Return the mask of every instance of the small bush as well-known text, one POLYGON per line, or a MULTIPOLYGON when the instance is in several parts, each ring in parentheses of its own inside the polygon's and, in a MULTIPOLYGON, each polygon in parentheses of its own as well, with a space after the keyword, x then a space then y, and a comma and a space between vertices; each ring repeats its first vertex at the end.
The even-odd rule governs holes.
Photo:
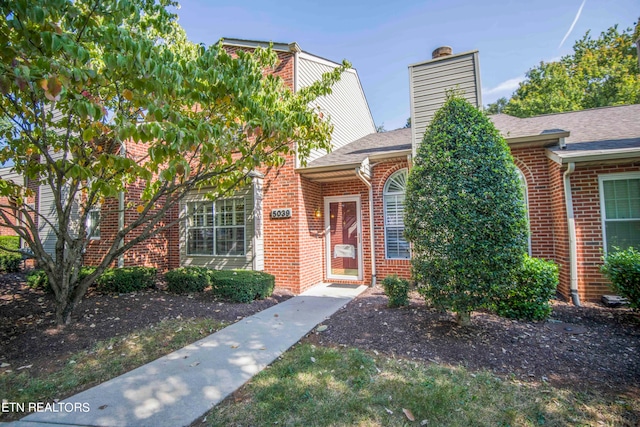
MULTIPOLYGON (((34 289, 42 289, 48 292, 52 292, 49 282, 48 277, 44 271, 40 269, 35 269, 37 270, 32 270, 27 273, 26 281, 28 286, 34 289)), ((79 279, 81 280, 93 272, 96 269, 92 267, 82 267, 79 273, 79 279)))
POLYGON ((387 276, 382 282, 385 293, 389 298, 388 303, 388 307, 397 307, 409 305, 408 291, 409 293, 409 282, 405 279, 400 278, 395 274, 391 276, 387 276))
POLYGON ((497 314, 504 317, 531 320, 544 320, 551 314, 552 308, 550 300, 555 296, 559 279, 557 266, 554 262, 528 256, 524 258, 521 268, 517 271, 513 286, 499 299, 494 308, 497 314))
POLYGON ((112 268, 106 269, 96 281, 97 286, 99 291, 111 293, 126 293, 138 291, 150 288, 155 285, 157 269, 149 267, 126 267, 124 268, 112 268))
POLYGON ((42 289, 48 292, 51 292, 51 287, 50 289, 48 278, 46 274, 43 270, 32 270, 27 273, 26 280, 28 286, 33 289, 42 289))
POLYGON ((618 250, 607 255, 604 259, 604 264, 601 268, 601 272, 611 281, 611 287, 615 292, 628 300, 630 306, 637 309, 640 308, 640 252, 631 247, 625 250, 618 250))
POLYGON ((212 283, 208 269, 201 267, 182 267, 170 271, 165 274, 169 292, 178 293, 201 292, 212 283))
POLYGON ((18 250, 19 248, 19 237, 15 236, 0 236, 0 271, 9 272, 15 272, 19 271, 22 258, 21 253, 8 251, 3 249, 18 250))
POLYGON ((235 302, 249 302, 255 299, 264 299, 272 294, 275 286, 275 276, 262 272, 246 270, 211 270, 210 273, 212 287, 214 294, 222 298, 235 302))

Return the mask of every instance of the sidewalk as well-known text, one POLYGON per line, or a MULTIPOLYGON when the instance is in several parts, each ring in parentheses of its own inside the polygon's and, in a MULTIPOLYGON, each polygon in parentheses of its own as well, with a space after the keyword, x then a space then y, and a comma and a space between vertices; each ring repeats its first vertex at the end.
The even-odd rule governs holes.
POLYGON ((284 302, 246 318, 186 347, 60 402, 59 408, 80 408, 76 411, 48 412, 34 413, 7 426, 23 427, 66 426, 133 426, 165 427, 187 426, 244 384, 254 375, 263 369, 320 323, 365 290, 365 286, 322 284, 284 302))

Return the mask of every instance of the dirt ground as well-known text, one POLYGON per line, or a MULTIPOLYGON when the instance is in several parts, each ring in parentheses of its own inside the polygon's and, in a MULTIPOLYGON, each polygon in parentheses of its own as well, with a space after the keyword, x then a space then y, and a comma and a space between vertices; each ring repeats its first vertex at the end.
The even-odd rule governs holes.
MULTIPOLYGON (((328 328, 320 333, 310 333, 306 339, 319 344, 335 346, 351 346, 392 356, 493 371, 500 376, 515 377, 523 381, 548 382, 556 386, 584 390, 597 389, 611 396, 640 396, 640 316, 626 308, 606 308, 600 305, 586 303, 580 309, 564 302, 554 302, 554 311, 548 322, 523 322, 504 319, 488 313, 473 313, 471 326, 465 328, 456 326, 453 315, 428 308, 418 295, 412 295, 410 307, 387 309, 387 298, 379 287, 368 290, 325 322, 328 328)), ((35 374, 63 365, 69 354, 92 347, 95 342, 132 331, 167 318, 207 317, 228 321, 235 321, 292 297, 288 291, 276 291, 272 297, 248 304, 234 304, 215 300, 208 292, 195 295, 175 295, 157 289, 122 295, 88 294, 76 311, 75 322, 66 328, 56 328, 53 322, 54 308, 51 295, 26 287, 23 274, 0 274, 0 366, 0 371, 32 365, 29 369, 35 374)))

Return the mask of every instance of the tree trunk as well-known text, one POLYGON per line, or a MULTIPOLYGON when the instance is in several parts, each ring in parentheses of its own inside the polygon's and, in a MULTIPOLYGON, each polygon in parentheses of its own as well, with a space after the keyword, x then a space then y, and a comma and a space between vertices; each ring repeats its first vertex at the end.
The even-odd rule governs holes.
POLYGON ((471 313, 467 311, 463 312, 456 312, 456 316, 457 324, 460 326, 469 326, 471 322, 470 317, 471 313))

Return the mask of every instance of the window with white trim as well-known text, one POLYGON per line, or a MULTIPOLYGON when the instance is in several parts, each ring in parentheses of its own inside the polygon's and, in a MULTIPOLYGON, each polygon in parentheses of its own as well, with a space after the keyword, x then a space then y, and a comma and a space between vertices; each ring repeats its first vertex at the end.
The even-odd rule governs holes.
POLYGON ((523 193, 524 200, 527 220, 528 244, 528 253, 531 257, 531 231, 529 214, 528 193, 528 189, 526 179, 524 175, 520 169, 516 168, 520 182, 523 193))
POLYGON ((86 219, 86 224, 87 234, 89 238, 96 240, 100 239, 100 208, 96 207, 91 209, 88 213, 86 219))
POLYGON ((408 174, 408 169, 402 169, 391 175, 386 181, 383 194, 384 210, 385 238, 385 250, 387 259, 410 259, 410 248, 409 243, 404 236, 404 219, 405 197, 408 174))
POLYGON ((602 222, 604 246, 605 252, 611 251, 615 248, 625 249, 631 247, 640 248, 640 173, 624 173, 620 174, 603 175, 599 177, 602 222))
POLYGON ((245 203, 244 198, 230 198, 215 201, 187 202, 187 223, 186 227, 187 239, 187 255, 228 256, 245 256, 245 238, 246 224, 245 203))

